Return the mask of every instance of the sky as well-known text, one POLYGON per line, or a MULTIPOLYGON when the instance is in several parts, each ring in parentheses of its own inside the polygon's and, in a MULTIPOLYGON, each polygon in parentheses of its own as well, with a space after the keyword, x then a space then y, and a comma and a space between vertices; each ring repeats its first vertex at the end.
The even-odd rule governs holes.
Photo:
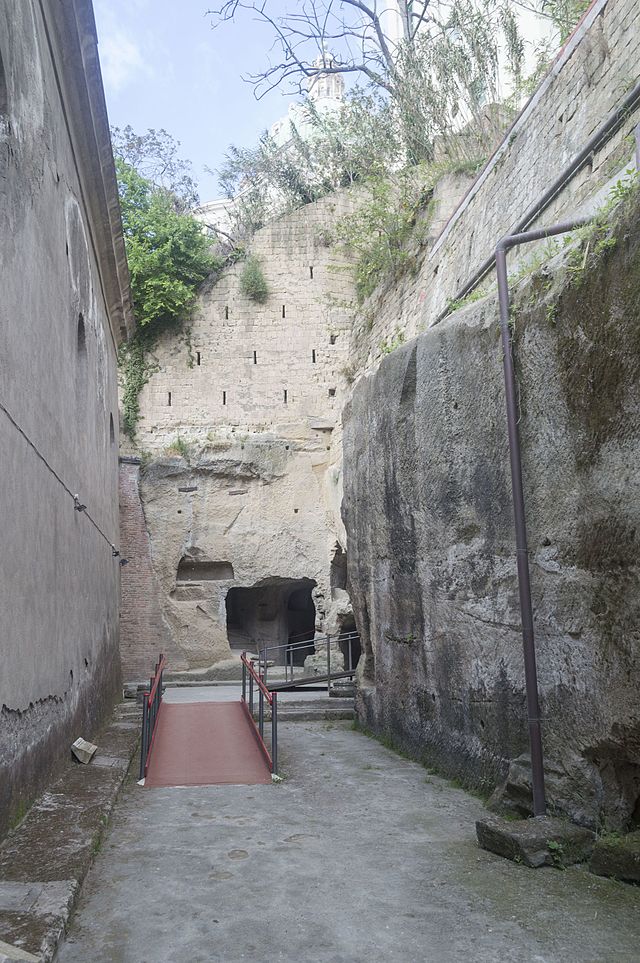
POLYGON ((291 97, 276 91, 256 102, 252 86, 241 79, 244 74, 253 72, 266 62, 271 36, 265 28, 244 16, 240 22, 223 24, 213 31, 205 11, 215 4, 210 0, 94 0, 101 66, 110 122, 119 128, 130 124, 136 133, 163 128, 181 142, 181 156, 191 161, 203 203, 221 194, 217 178, 204 172, 205 166, 218 167, 230 143, 251 147, 261 132, 286 113, 291 97))

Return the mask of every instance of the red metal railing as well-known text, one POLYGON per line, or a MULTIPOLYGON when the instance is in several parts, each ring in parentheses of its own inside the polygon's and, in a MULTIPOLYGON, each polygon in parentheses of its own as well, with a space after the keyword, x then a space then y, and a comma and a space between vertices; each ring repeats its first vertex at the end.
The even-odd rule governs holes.
POLYGON ((143 692, 143 709, 140 764, 140 780, 146 777, 160 709, 162 700, 163 682, 163 673, 166 663, 165 657, 161 654, 155 667, 154 674, 150 679, 149 692, 143 692))
POLYGON ((278 751, 277 746, 277 693, 270 691, 255 669, 252 663, 247 657, 246 652, 242 652, 241 659, 243 667, 241 700, 257 738, 260 746, 265 755, 271 772, 276 776, 277 772, 278 751), (267 747, 264 738, 264 708, 265 698, 271 709, 271 752, 267 747), (254 718, 254 684, 258 689, 258 721, 257 726, 254 718))

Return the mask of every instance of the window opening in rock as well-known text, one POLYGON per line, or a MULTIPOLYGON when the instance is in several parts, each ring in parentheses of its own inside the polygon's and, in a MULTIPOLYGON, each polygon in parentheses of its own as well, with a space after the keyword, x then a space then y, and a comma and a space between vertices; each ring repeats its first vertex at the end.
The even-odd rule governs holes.
POLYGON ((109 429, 109 433, 110 443, 112 447, 115 443, 115 434, 113 414, 110 412, 109 429))
POLYGON ((234 578, 234 572, 232 563, 225 561, 213 561, 207 558, 197 557, 186 555, 181 558, 177 571, 177 583, 228 580, 234 578))
POLYGON ((284 389, 283 394, 283 399, 285 406, 288 402, 288 394, 287 389, 284 389))
POLYGON ((282 305, 282 318, 285 318, 286 316, 286 306, 284 305, 282 305))
POLYGON ((309 267, 310 275, 310 279, 313 280, 314 274, 314 270, 313 266, 311 266, 309 267))
POLYGON ((172 406, 172 393, 170 390, 168 393, 167 404, 167 406, 172 406))
POLYGON ((314 652, 314 643, 316 611, 311 594, 316 583, 310 579, 292 579, 277 577, 268 577, 253 587, 233 587, 228 591, 225 602, 227 617, 227 635, 231 649, 255 652, 266 645, 283 646, 268 654, 278 664, 285 664, 285 659, 293 657, 294 665, 302 665, 306 657, 314 652), (302 643, 289 650, 287 645, 295 642, 302 643))
POLYGON ((329 397, 334 397, 336 394, 336 389, 334 388, 329 388, 328 393, 329 397))
POLYGON ((332 591, 336 589, 343 590, 347 590, 347 556, 340 545, 336 544, 330 568, 330 584, 332 591))
POLYGON ((196 354, 196 362, 197 366, 200 366, 201 364, 201 355, 200 351, 197 351, 196 354))
POLYGON ((330 343, 331 345, 335 345, 337 341, 338 336, 334 334, 331 334, 330 337, 330 343))
POLYGON ((255 366, 257 363, 257 351, 254 350, 253 353, 253 362, 255 366))
POLYGON ((223 391, 222 394, 222 404, 225 405, 226 405, 227 401, 227 395, 226 391, 223 391))
POLYGON ((225 320, 228 320, 229 318, 229 310, 228 306, 225 306, 225 320))
POLYGON ((314 349, 312 349, 312 363, 316 363, 316 350, 314 349))

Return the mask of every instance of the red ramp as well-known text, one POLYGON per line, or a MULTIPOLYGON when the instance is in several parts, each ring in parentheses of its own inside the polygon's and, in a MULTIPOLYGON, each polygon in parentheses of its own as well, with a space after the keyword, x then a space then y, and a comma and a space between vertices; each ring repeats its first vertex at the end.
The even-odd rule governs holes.
POLYGON ((163 702, 158 718, 145 787, 193 786, 225 784, 271 784, 271 775, 262 751, 253 732, 243 705, 239 702, 204 702, 187 704, 163 702))

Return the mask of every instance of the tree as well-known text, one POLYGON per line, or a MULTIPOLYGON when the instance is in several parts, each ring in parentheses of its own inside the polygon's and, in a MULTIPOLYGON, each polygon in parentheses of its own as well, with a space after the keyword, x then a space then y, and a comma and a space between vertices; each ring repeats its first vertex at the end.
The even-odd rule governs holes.
POLYGON ((387 99, 396 116, 407 162, 414 163, 433 157, 434 139, 453 120, 458 127, 478 120, 480 106, 499 99, 498 59, 500 49, 517 86, 521 78, 524 50, 514 9, 517 0, 411 0, 381 3, 376 0, 303 0, 292 13, 274 14, 269 0, 229 0, 210 12, 214 28, 249 11, 272 31, 274 58, 262 71, 248 77, 258 98, 278 86, 293 92, 304 92, 311 81, 323 74, 356 74, 368 89, 387 99))
POLYGON ((368 94, 358 88, 350 92, 340 110, 334 113, 320 112, 311 99, 300 105, 298 112, 299 127, 292 124, 289 142, 284 147, 265 131, 253 148, 230 147, 218 174, 225 193, 234 200, 232 216, 236 236, 242 238, 252 233, 266 222, 338 189, 387 172, 396 165, 402 149, 397 127, 387 102, 374 92, 368 94))
POLYGON ((196 297, 197 288, 218 264, 209 249, 209 243, 199 223, 190 215, 176 210, 176 197, 169 189, 157 187, 121 158, 117 156, 116 164, 124 237, 129 267, 134 311, 139 332, 121 351, 120 361, 123 384, 123 418, 125 431, 133 438, 139 414, 139 395, 150 374, 148 353, 161 331, 179 327, 188 317, 196 297))
POLYGON ((175 139, 163 129, 158 130, 150 129, 144 134, 138 136, 130 125, 123 128, 111 127, 111 135, 114 154, 131 167, 152 184, 157 191, 163 191, 170 195, 174 206, 179 212, 185 212, 197 206, 199 202, 197 186, 192 175, 192 166, 190 162, 179 157, 180 142, 175 139))

